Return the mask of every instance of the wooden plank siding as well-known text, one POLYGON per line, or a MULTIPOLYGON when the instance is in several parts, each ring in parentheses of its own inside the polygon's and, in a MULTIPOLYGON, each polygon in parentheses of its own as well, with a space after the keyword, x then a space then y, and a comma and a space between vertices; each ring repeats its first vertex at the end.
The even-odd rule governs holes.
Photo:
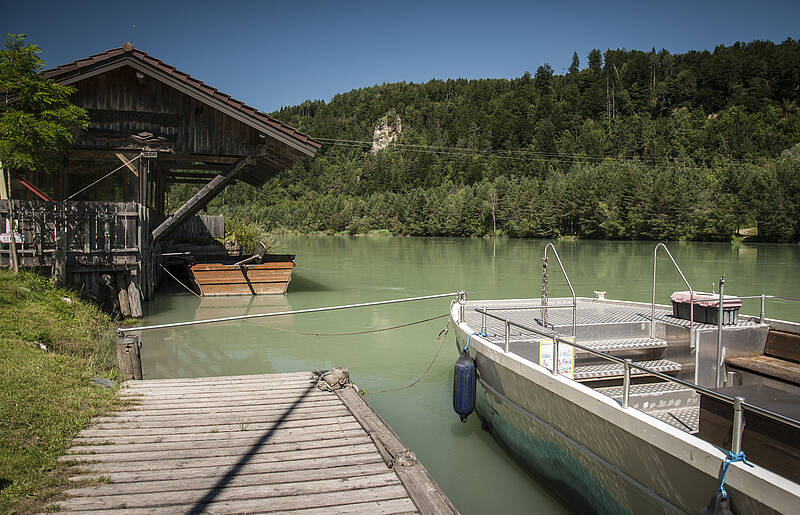
POLYGON ((63 461, 73 462, 72 482, 103 479, 104 483, 76 487, 66 492, 68 498, 58 504, 61 512, 78 513, 228 513, 285 511, 339 513, 458 513, 418 462, 407 466, 385 461, 386 450, 377 448, 374 434, 384 437, 390 433, 377 416, 369 417, 363 400, 353 391, 355 398, 319 390, 306 372, 285 374, 134 381, 128 382, 122 394, 139 402, 134 409, 94 419, 90 427, 80 433, 63 461))
POLYGON ((188 241, 209 239, 224 238, 224 215, 194 215, 183 222, 183 224, 175 230, 171 236, 171 240, 190 240, 188 241))
POLYGON ((89 130, 76 143, 75 148, 138 148, 142 146, 130 137, 141 132, 150 132, 156 137, 165 138, 155 146, 186 154, 208 154, 228 156, 243 156, 253 154, 261 141, 257 130, 244 124, 152 77, 137 78, 137 71, 129 66, 125 66, 79 81, 73 85, 79 90, 72 98, 73 103, 87 109, 91 122, 89 130))

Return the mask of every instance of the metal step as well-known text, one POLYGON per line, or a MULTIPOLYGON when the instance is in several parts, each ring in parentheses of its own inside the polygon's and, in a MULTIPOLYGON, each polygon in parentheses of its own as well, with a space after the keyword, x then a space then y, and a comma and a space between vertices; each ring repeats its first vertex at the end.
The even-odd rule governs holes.
MULTIPOLYGON (((599 340, 595 341, 579 341, 580 344, 600 352, 608 353, 622 351, 629 351, 666 348, 667 342, 664 340, 653 338, 629 338, 627 339, 599 340)), ((583 351, 576 349, 576 354, 583 351)))
MULTIPOLYGON (((574 380, 584 380, 605 379, 617 377, 622 377, 624 370, 623 364, 614 362, 608 363, 575 367, 574 380)), ((637 365, 645 367, 655 371, 664 373, 680 371, 681 367, 679 364, 668 360, 653 360, 651 361, 641 361, 633 362, 637 365)), ((639 369, 631 368, 631 376, 647 375, 639 369)))
MULTIPOLYGON (((639 410, 646 411, 682 408, 699 405, 699 395, 692 389, 672 382, 658 382, 654 383, 635 384, 630 387, 629 405, 639 410)), ((608 396, 619 402, 622 400, 623 386, 613 386, 609 387, 597 388, 598 392, 608 396)))

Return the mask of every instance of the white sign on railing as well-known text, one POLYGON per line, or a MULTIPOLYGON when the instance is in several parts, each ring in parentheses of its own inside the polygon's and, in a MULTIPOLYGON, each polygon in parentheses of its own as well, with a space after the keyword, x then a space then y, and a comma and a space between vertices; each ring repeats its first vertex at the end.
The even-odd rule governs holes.
MULTIPOLYGON (((5 232, 7 233, 0 233, 0 243, 5 244, 10 244, 11 242, 12 233, 5 232)), ((21 233, 14 233, 15 242, 20 244, 24 243, 24 235, 21 233)))
MULTIPOLYGON (((560 342, 558 349, 558 374, 566 376, 572 380, 574 377, 574 347, 560 342)), ((539 364, 548 370, 552 370, 553 366, 553 339, 543 339, 539 341, 539 364)), ((574 343, 574 337, 568 337, 563 339, 574 343)))

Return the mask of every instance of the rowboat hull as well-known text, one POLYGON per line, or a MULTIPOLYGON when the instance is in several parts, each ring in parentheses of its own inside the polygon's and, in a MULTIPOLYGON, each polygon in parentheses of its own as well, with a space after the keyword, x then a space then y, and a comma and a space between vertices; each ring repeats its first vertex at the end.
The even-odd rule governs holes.
POLYGON ((203 296, 271 295, 284 294, 288 287, 294 267, 294 256, 289 255, 281 256, 265 256, 266 262, 255 264, 235 265, 231 264, 211 263, 196 264, 190 267, 193 281, 203 296))
MULTIPOLYGON (((503 348, 480 335, 474 317, 462 321, 457 304, 451 314, 457 325, 457 338, 461 349, 468 343, 478 371, 476 411, 485 428, 524 465, 580 513, 694 513, 706 506, 719 484, 724 455, 717 447, 633 408, 623 409, 617 401, 567 377, 553 374, 542 366, 503 348)), ((759 466, 751 467, 734 462, 728 471, 726 488, 738 513, 784 513, 792 511, 800 499, 796 484, 759 466)), ((491 305, 491 301, 481 302, 476 306, 491 305)))

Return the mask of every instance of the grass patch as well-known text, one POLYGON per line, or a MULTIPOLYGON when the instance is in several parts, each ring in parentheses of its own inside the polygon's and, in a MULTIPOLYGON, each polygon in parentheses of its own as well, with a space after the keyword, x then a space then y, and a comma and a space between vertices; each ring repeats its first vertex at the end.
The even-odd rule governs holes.
POLYGON ((77 292, 52 287, 48 279, 32 273, 21 273, 17 276, 0 270, 0 411, 0 513, 24 513, 53 510, 53 497, 68 487, 67 464, 56 461, 65 452, 71 440, 93 417, 106 413, 118 405, 116 389, 102 388, 91 383, 92 376, 101 376, 117 379, 114 360, 114 334, 111 320, 94 305, 79 298, 77 292))

